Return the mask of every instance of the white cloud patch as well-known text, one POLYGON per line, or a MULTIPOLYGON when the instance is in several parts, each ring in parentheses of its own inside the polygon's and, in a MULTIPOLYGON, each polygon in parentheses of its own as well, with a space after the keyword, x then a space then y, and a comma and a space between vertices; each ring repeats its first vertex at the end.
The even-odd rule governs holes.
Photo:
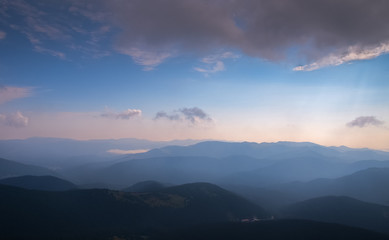
POLYGON ((347 50, 342 53, 336 54, 331 54, 317 61, 310 64, 296 67, 292 70, 297 71, 311 71, 330 66, 337 66, 346 63, 354 61, 362 60, 366 60, 375 58, 381 55, 389 53, 389 42, 378 45, 379 46, 367 47, 353 46, 348 48, 347 50))
POLYGON ((154 119, 156 120, 161 119, 167 119, 171 121, 188 121, 192 124, 196 124, 204 122, 212 122, 212 118, 205 112, 201 109, 197 107, 192 107, 194 108, 182 108, 178 110, 175 110, 173 113, 169 114, 163 111, 158 112, 155 117, 154 119))
POLYGON ((383 125, 384 123, 384 122, 377 119, 376 117, 372 116, 361 116, 346 124, 349 127, 357 127, 361 128, 366 127, 370 125, 377 126, 383 125))
POLYGON ((128 49, 118 49, 118 51, 122 54, 126 55, 131 56, 133 60, 136 64, 144 66, 143 69, 145 71, 150 71, 155 69, 155 67, 156 67, 162 63, 168 58, 172 56, 172 54, 167 52, 158 52, 142 50, 138 48, 130 48, 128 49))
POLYGON ((29 118, 25 116, 20 112, 18 110, 17 112, 8 114, 0 114, 0 123, 1 123, 7 126, 12 127, 19 128, 28 126, 29 118))
POLYGON ((206 64, 206 67, 197 67, 193 69, 196 70, 196 71, 207 74, 219 72, 225 70, 225 66, 223 60, 226 59, 232 59, 239 58, 239 56, 230 52, 225 52, 225 53, 207 56, 202 59, 201 60, 202 63, 206 64))
POLYGON ((117 119, 128 120, 132 118, 141 116, 142 115, 142 111, 138 109, 127 109, 127 110, 120 112, 115 112, 108 110, 100 115, 102 117, 114 119, 117 119))
POLYGON ((0 40, 5 39, 7 34, 6 33, 6 32, 0 30, 0 40))
POLYGON ((2 104, 15 99, 24 98, 30 96, 32 93, 32 88, 27 87, 23 87, 5 86, 1 86, 0 84, 0 104, 2 104))
POLYGON ((107 151, 109 153, 121 155, 130 154, 134 154, 147 152, 151 149, 143 149, 129 150, 115 149, 111 149, 107 151))

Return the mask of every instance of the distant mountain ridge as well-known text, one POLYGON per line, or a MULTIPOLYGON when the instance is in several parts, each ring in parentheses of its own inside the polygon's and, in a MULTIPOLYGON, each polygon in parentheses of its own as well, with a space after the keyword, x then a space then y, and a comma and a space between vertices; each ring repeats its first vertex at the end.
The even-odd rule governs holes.
POLYGON ((55 175, 57 174, 53 171, 42 167, 25 164, 5 159, 1 158, 0 159, 0 179, 5 178, 17 176, 28 175, 42 176, 43 175, 55 175))
POLYGON ((222 158, 234 155, 243 155, 256 158, 265 159, 269 158, 276 159, 282 159, 286 156, 295 156, 308 151, 315 152, 326 157, 340 159, 347 161, 374 160, 389 160, 389 152, 367 149, 356 149, 344 147, 327 147, 308 142, 287 142, 283 141, 274 143, 236 142, 205 141, 193 145, 185 146, 169 146, 152 150, 146 153, 132 154, 127 155, 129 159, 158 157, 177 156, 202 156, 218 158, 222 158))
POLYGON ((364 149, 344 149, 344 147, 325 147, 311 143, 294 143, 286 142, 257 144, 257 143, 202 142, 197 144, 185 147, 179 146, 171 146, 152 150, 145 153, 128 155, 119 162, 90 173, 89 178, 99 182, 109 182, 110 184, 129 185, 150 179, 177 184, 200 181, 212 182, 218 184, 237 184, 262 187, 294 181, 308 181, 320 178, 337 178, 369 167, 382 166, 389 166, 389 153, 364 149), (355 155, 359 156, 354 161, 350 161, 355 155), (372 160, 366 160, 365 157, 376 158, 372 160))
POLYGON ((54 191, 63 191, 77 189, 76 185, 70 182, 56 177, 50 176, 18 176, 20 177, 15 177, 3 179, 0 180, 0 184, 29 189, 35 190, 54 191))
POLYGON ((171 145, 187 145, 199 142, 195 140, 154 141, 131 138, 117 139, 78 140, 61 138, 35 138, 8 140, 0 140, 0 157, 10 159, 27 164, 33 164, 51 168, 60 169, 68 167, 80 165, 91 162, 100 162, 119 158, 121 156, 107 152, 112 149, 127 150, 151 149, 171 145))

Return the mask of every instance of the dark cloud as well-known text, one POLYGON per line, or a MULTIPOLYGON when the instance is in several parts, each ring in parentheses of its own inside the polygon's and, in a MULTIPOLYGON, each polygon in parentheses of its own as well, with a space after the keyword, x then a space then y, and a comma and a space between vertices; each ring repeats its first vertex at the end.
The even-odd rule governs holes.
MULTIPOLYGON (((52 1, 40 0, 34 1, 12 0, 4 0, 0 2, 2 22, 8 23, 9 18, 7 10, 11 9, 18 12, 24 25, 16 24, 12 25, 26 35, 34 46, 40 46, 42 50, 45 39, 62 41, 77 42, 71 46, 78 51, 89 49, 98 56, 110 54, 101 50, 99 44, 106 43, 103 36, 117 34, 113 48, 118 52, 132 57, 136 63, 145 66, 144 70, 150 70, 170 57, 185 53, 198 54, 202 57, 226 50, 237 50, 249 55, 273 61, 288 60, 299 66, 294 70, 312 70, 329 65, 338 65, 349 61, 372 58, 389 51, 389 1, 385 0, 161 0, 157 1, 137 0, 82 0, 52 1), (297 56, 290 56, 291 48, 297 52, 297 56), (77 37, 86 41, 74 41, 77 37)), ((42 52, 59 56, 58 50, 42 51, 42 52)), ((221 68, 220 63, 216 70, 221 68)))
POLYGON ((117 44, 122 48, 135 47, 160 50, 183 49, 195 52, 205 52, 218 48, 230 48, 239 49, 249 55, 274 60, 284 59, 288 48, 298 46, 304 58, 314 60, 326 55, 331 51, 346 51, 351 46, 373 46, 389 41, 389 1, 375 0, 233 0, 166 0, 150 2, 141 0, 119 0, 104 2, 114 12, 112 16, 115 22, 123 31, 118 40, 117 44))
POLYGON ((206 121, 210 121, 212 120, 207 113, 205 113, 202 109, 195 107, 191 108, 185 108, 179 109, 179 113, 180 112, 184 115, 185 119, 189 120, 190 122, 195 123, 200 120, 206 121))
POLYGON ((99 115, 102 117, 116 119, 122 119, 127 120, 132 118, 137 117, 142 115, 142 111, 137 109, 128 109, 122 112, 116 112, 108 111, 99 115))
POLYGON ((200 122, 208 122, 212 121, 212 118, 206 113, 201 109, 197 107, 192 107, 194 108, 182 108, 178 110, 177 110, 173 112, 175 113, 169 114, 163 111, 158 112, 155 117, 154 119, 157 120, 163 118, 173 121, 184 121, 184 120, 188 121, 193 124, 196 124, 200 122))
POLYGON ((166 112, 162 111, 161 111, 157 113, 154 119, 156 120, 159 119, 164 118, 174 121, 180 120, 180 116, 177 114, 167 114, 166 112))
POLYGON ((359 128, 365 127, 370 125, 377 126, 383 125, 384 122, 377 119, 376 117, 372 116, 361 116, 346 124, 349 127, 361 127, 359 128))

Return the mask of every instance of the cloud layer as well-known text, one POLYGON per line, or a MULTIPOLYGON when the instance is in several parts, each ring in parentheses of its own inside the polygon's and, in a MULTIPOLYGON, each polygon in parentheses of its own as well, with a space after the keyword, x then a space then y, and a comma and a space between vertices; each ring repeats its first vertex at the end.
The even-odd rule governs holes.
POLYGON ((376 117, 372 116, 361 116, 348 123, 347 124, 348 127, 359 127, 361 128, 366 127, 370 125, 377 126, 383 125, 384 123, 384 122, 377 119, 376 117))
MULTIPOLYGON (((111 50, 131 56, 136 63, 144 66, 144 70, 151 70, 170 57, 189 53, 201 56, 208 56, 228 49, 272 61, 289 61, 298 66, 293 70, 308 71, 331 65, 339 65, 346 62, 377 57, 388 52, 389 32, 389 1, 381 0, 230 0, 165 0, 161 1, 123 0, 108 1, 102 0, 33 1, 13 0, 2 0, 0 4, 2 11, 1 20, 26 36, 37 51, 63 58, 65 54, 59 49, 49 49, 43 45, 49 41, 61 42, 69 48, 96 56, 107 56, 111 50), (11 22, 11 13, 19 15, 21 22, 11 22), (102 44, 114 42, 111 49, 102 50, 102 44), (115 38, 107 42, 106 36, 115 38)), ((224 68, 223 62, 205 57, 202 62, 211 66, 207 68, 199 68, 195 69, 207 73, 220 71, 224 68)))
MULTIPOLYGON (((379 47, 389 41, 389 29, 387 23, 389 19, 389 2, 378 0, 280 0, 269 1, 265 0, 241 0, 237 1, 203 0, 196 1, 188 0, 167 0, 150 3, 146 1, 131 1, 119 0, 106 2, 106 6, 113 12, 114 21, 123 31, 119 38, 117 44, 127 48, 135 46, 151 49, 167 50, 172 49, 177 49, 199 53, 207 53, 214 49, 227 48, 238 49, 248 55, 275 61, 283 60, 288 57, 288 49, 293 48, 298 49, 299 61, 308 62, 327 62, 326 57, 331 53, 342 59, 332 64, 315 64, 316 68, 328 65, 337 65, 347 61, 362 59, 353 55, 357 47, 356 54, 361 54, 372 49, 377 50, 374 56, 387 52, 379 47)), ((215 69, 221 69, 220 63, 215 69)))

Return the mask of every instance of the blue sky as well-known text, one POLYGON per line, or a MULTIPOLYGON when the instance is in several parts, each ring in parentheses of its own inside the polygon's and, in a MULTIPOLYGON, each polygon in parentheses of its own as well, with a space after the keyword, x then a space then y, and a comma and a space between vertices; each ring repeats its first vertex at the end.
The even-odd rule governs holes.
POLYGON ((127 1, 7 1, 0 2, 0 138, 9 139, 35 137, 62 137, 80 139, 135 137, 156 140, 187 139, 212 139, 238 141, 310 141, 326 145, 342 145, 389 149, 389 80, 389 42, 386 11, 389 5, 381 1, 317 1, 318 5, 334 6, 340 11, 328 14, 322 8, 313 6, 307 10, 305 0, 295 0, 292 8, 283 0, 274 1, 275 5, 271 6, 263 1, 232 1, 218 7, 213 6, 217 1, 168 0, 163 2, 127 1), (364 25, 359 20, 359 7, 365 14, 364 25), (343 13, 351 4, 354 10, 343 13), (319 22, 311 13, 322 16, 319 22), (355 22, 350 31, 349 21, 355 22), (259 2, 258 11, 252 10, 259 2), (334 17, 340 22, 333 22, 334 17))

